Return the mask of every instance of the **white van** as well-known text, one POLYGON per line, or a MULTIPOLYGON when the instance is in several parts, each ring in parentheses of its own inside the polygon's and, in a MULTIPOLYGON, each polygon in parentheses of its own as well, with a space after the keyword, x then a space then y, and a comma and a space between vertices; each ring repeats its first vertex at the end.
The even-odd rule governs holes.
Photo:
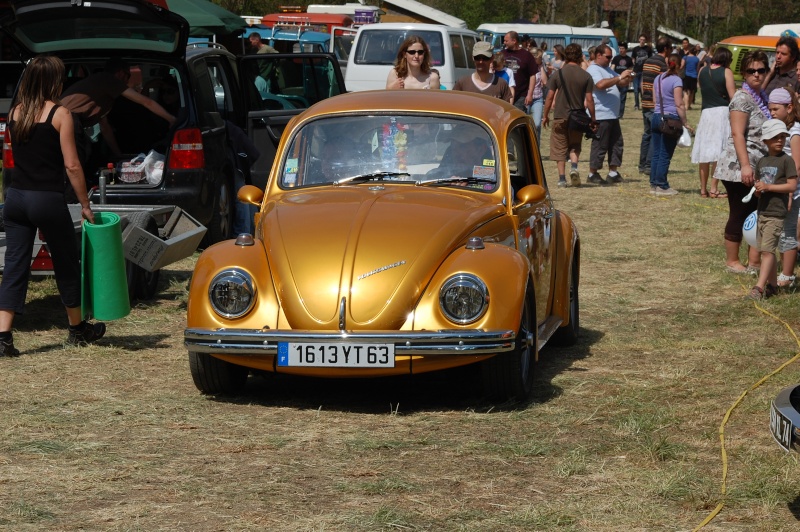
POLYGON ((451 89, 457 79, 474 71, 472 56, 473 45, 479 40, 477 33, 471 30, 440 25, 413 23, 378 23, 365 25, 359 28, 348 58, 345 81, 345 85, 348 91, 365 91, 385 88, 387 78, 393 66, 400 46, 407 37, 416 35, 425 40, 431 51, 431 67, 438 70, 441 82, 447 89, 451 89))
POLYGON ((570 43, 578 43, 586 55, 589 48, 598 46, 599 44, 604 43, 610 47, 616 56, 619 52, 619 47, 618 42, 612 30, 605 28, 572 27, 572 35, 570 39, 570 43))

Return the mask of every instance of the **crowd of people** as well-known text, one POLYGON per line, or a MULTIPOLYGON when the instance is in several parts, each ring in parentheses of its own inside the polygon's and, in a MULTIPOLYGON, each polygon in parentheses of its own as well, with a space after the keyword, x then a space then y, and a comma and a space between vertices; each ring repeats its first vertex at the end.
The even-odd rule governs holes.
MULTIPOLYGON (((698 166, 701 198, 727 199, 729 215, 723 235, 727 272, 758 274, 758 281, 749 295, 756 299, 773 295, 780 289, 794 286, 798 239, 797 228, 800 193, 796 177, 800 162, 800 108, 797 103, 799 55, 796 39, 786 37, 779 39, 772 68, 764 52, 750 52, 741 62, 742 88, 736 91, 730 50, 721 46, 708 52, 684 38, 679 48, 662 36, 651 46, 643 34, 629 56, 627 43, 621 43, 617 54, 605 42, 588 50, 588 60, 579 45, 554 46, 552 60, 545 59, 546 43, 536 44, 512 31, 504 35, 504 51, 495 54, 489 42, 477 42, 473 50, 475 72, 457 81, 453 89, 478 93, 506 100, 533 117, 537 138, 541 137, 541 127, 551 128, 549 158, 557 163, 559 187, 580 187, 583 182, 578 168, 584 137, 591 139, 587 183, 603 186, 620 183, 624 141, 621 125, 629 86, 633 85, 634 109, 642 112, 643 130, 639 148, 639 172, 649 176, 650 193, 661 198, 675 196, 680 193, 669 185, 669 168, 680 136, 685 132, 696 135, 690 159, 698 166), (746 264, 740 260, 744 221, 758 210, 757 244, 749 248, 746 264), (696 131, 688 122, 687 111, 693 108, 698 91, 701 97, 701 112, 696 131), (588 114, 588 126, 570 118, 575 113, 588 114), (605 163, 609 167, 605 178, 599 174, 605 163), (775 252, 782 256, 778 271, 775 252)), ((426 44, 416 36, 402 44, 386 88, 434 88, 426 44)))

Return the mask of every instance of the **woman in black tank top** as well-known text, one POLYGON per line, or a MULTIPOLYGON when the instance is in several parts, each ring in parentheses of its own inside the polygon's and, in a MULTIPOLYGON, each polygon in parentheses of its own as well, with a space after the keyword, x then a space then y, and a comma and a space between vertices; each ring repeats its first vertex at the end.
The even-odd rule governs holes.
POLYGON ((7 243, 3 276, 0 285, 0 356, 14 357, 21 353, 14 346, 11 330, 15 314, 22 314, 27 293, 33 247, 37 231, 41 231, 48 245, 58 288, 67 313, 69 328, 67 343, 77 345, 93 342, 105 334, 105 324, 83 322, 81 313, 80 262, 72 221, 65 199, 65 171, 82 207, 82 218, 94 222, 87 193, 85 179, 76 152, 72 116, 57 103, 64 79, 64 63, 56 57, 40 56, 33 59, 25 69, 17 96, 16 104, 9 113, 8 132, 14 163, 6 172, 9 181, 3 213, 7 243))

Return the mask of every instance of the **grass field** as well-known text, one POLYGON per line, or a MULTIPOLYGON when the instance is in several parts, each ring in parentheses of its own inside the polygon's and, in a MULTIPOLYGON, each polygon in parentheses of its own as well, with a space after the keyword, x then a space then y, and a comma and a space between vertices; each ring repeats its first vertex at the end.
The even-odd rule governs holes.
MULTIPOLYGON (((799 295, 785 295, 757 305, 743 298, 752 281, 724 273, 722 231, 727 213, 726 200, 700 199, 697 169, 689 162, 690 150, 678 148, 669 180, 682 194, 668 199, 648 195, 648 179, 636 172, 642 120, 630 97, 623 124, 626 146, 622 186, 552 189, 555 204, 575 219, 582 237, 581 339, 573 349, 543 349, 534 401, 519 408, 496 408, 482 400, 474 367, 410 379, 370 381, 317 381, 283 378, 253 378, 244 397, 229 401, 201 396, 192 383, 182 342, 191 260, 176 264, 164 274, 158 299, 135 307, 129 317, 109 325, 107 340, 85 349, 64 349, 64 318, 52 279, 32 283, 26 315, 16 321, 16 342, 24 353, 19 359, 0 359, 0 528, 6 530, 424 530, 436 531, 627 530, 693 530, 722 502, 722 508, 703 530, 797 530, 800 517, 800 470, 796 454, 785 455, 768 435, 769 401, 784 386, 800 380, 800 366, 795 362, 754 389, 749 388, 798 353, 799 295), (724 415, 746 391, 724 427, 727 471, 726 495, 722 495, 723 466, 719 434, 724 415)), ((545 167, 552 186, 556 182, 555 164, 545 167)), ((580 171, 586 177, 587 142, 580 171)), ((690 111, 690 122, 696 125, 700 111, 690 111)))

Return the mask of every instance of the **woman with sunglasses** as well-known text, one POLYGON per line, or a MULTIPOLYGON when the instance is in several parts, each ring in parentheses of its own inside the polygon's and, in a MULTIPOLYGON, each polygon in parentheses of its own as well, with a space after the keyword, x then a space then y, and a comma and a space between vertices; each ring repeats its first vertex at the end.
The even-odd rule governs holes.
POLYGON ((439 89, 440 85, 439 75, 431 70, 430 48, 420 36, 409 36, 402 44, 397 55, 394 68, 390 71, 386 85, 386 89, 439 89))
POLYGON ((747 203, 742 203, 742 199, 748 194, 755 181, 754 170, 758 161, 767 153, 765 144, 760 140, 762 124, 772 117, 768 108, 768 99, 763 90, 763 84, 767 73, 768 57, 761 51, 752 51, 744 56, 741 66, 741 73, 744 80, 742 88, 736 91, 729 105, 731 133, 715 169, 714 177, 722 181, 728 195, 729 215, 724 234, 724 240, 726 255, 726 270, 731 273, 755 273, 760 266, 760 255, 758 250, 751 247, 749 251, 749 267, 744 266, 740 260, 739 251, 743 236, 743 224, 747 217, 756 209, 758 200, 754 197, 747 203))

